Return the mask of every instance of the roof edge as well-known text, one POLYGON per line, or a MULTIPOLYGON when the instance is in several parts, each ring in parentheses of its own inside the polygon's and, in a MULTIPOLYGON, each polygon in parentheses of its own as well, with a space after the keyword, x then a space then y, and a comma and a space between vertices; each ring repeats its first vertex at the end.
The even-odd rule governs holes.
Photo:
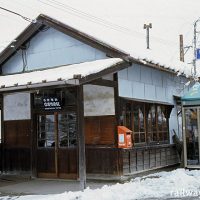
POLYGON ((70 26, 59 21, 44 14, 41 14, 36 17, 36 22, 30 24, 15 38, 16 42, 15 43, 15 48, 11 48, 11 42, 0 54, 0 65, 1 65, 9 59, 12 55, 16 53, 16 49, 17 51, 23 43, 29 40, 32 36, 38 32, 38 29, 45 25, 54 28, 59 31, 74 38, 102 51, 106 53, 108 57, 117 57, 122 59, 127 62, 139 64, 149 66, 149 67, 175 74, 178 74, 174 70, 166 68, 162 65, 156 64, 149 62, 144 59, 143 60, 135 58, 131 56, 127 53, 120 49, 102 41, 77 29, 70 26))

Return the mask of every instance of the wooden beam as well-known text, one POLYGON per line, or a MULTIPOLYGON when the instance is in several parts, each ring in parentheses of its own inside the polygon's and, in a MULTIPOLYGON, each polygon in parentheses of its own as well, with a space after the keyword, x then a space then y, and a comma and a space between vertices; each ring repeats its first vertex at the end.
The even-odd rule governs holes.
POLYGON ((131 63, 130 63, 123 61, 121 62, 120 62, 116 64, 101 71, 93 74, 91 74, 87 76, 80 79, 79 82, 81 84, 85 84, 85 83, 93 81, 97 79, 101 78, 106 75, 109 74, 115 73, 119 71, 129 67, 130 65, 131 67, 131 63))
POLYGON ((89 83, 87 84, 90 84, 102 86, 113 87, 117 87, 117 82, 116 81, 101 79, 102 78, 92 81, 89 83))
POLYGON ((83 91, 83 85, 82 85, 78 86, 77 102, 78 112, 78 147, 79 153, 78 151, 79 163, 79 175, 80 185, 80 189, 83 190, 86 188, 86 164, 85 147, 85 141, 84 124, 84 108, 83 91))

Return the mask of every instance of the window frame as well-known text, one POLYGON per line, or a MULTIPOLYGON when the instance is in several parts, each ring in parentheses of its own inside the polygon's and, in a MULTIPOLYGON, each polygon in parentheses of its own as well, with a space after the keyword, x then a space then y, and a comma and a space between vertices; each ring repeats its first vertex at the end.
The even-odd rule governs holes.
MULTIPOLYGON (((133 131, 133 138, 135 146, 139 146, 155 144, 165 144, 169 143, 169 116, 171 112, 172 106, 168 105, 152 103, 141 102, 123 99, 124 98, 120 98, 120 108, 121 110, 120 123, 118 124, 126 126, 128 128, 133 131), (143 107, 144 110, 143 117, 145 141, 144 142, 140 140, 140 136, 141 132, 139 127, 139 131, 137 132, 134 131, 134 106, 143 107), (150 110, 153 105, 155 112, 155 120, 154 125, 150 125, 152 126, 152 130, 150 132, 149 127, 149 115, 151 115, 150 110), (139 142, 136 142, 134 139, 135 134, 139 134, 139 142), (159 125, 159 121, 158 116, 159 118, 161 114, 161 118, 162 123, 161 124, 162 130, 159 130, 160 126, 159 125), (129 116, 127 119, 127 105, 128 103, 130 108, 128 111, 129 116), (161 111, 160 115, 159 113, 159 108, 161 111), (152 140, 153 135, 155 139, 152 140), (165 120, 165 126, 163 123, 165 120), (131 121, 126 121, 129 120, 131 121)), ((138 123, 139 125, 141 120, 139 120, 138 123)), ((140 119, 139 117, 138 115, 138 119, 140 119)), ((151 122, 152 124, 152 120, 151 118, 151 122)), ((139 116, 139 111, 138 114, 139 116)))

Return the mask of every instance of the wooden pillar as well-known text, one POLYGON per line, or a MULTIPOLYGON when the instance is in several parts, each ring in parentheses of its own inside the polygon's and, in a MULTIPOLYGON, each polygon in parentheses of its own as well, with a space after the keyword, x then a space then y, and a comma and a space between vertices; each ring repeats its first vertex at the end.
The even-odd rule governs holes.
POLYGON ((54 114, 54 130, 55 144, 55 169, 56 177, 58 177, 58 114, 56 111, 54 114))
POLYGON ((31 131, 30 136, 31 152, 31 156, 30 154, 31 158, 30 160, 31 177, 37 177, 37 165, 36 167, 37 159, 37 127, 36 129, 37 125, 37 118, 34 112, 34 95, 33 93, 29 94, 31 95, 31 131))
POLYGON ((115 133, 114 137, 115 141, 115 145, 117 148, 118 144, 118 140, 117 127, 118 126, 120 125, 120 119, 119 119, 121 114, 120 112, 119 97, 118 82, 118 74, 116 73, 112 76, 114 76, 114 82, 115 80, 117 84, 116 85, 115 87, 114 85, 114 94, 115 110, 115 116, 116 120, 115 133))
POLYGON ((0 101, 1 117, 1 128, 0 126, 1 130, 1 146, 0 151, 2 160, 1 161, 1 173, 5 172, 5 149, 4 151, 5 147, 5 142, 4 137, 5 139, 4 132, 4 109, 3 100, 3 96, 1 93, 0 97, 0 101))
POLYGON ((86 168, 85 143, 84 123, 84 108, 83 91, 83 85, 79 85, 81 86, 78 86, 78 93, 77 97, 78 103, 77 101, 78 113, 78 145, 79 153, 78 151, 79 159, 79 175, 80 185, 80 189, 83 190, 86 188, 86 168))

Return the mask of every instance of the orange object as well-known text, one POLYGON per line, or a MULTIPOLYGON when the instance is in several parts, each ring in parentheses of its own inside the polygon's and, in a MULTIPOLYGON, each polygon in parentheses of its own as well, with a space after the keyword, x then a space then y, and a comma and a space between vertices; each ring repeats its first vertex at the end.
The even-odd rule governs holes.
POLYGON ((132 131, 130 130, 124 126, 118 126, 118 148, 129 148, 133 147, 132 138, 132 131))

